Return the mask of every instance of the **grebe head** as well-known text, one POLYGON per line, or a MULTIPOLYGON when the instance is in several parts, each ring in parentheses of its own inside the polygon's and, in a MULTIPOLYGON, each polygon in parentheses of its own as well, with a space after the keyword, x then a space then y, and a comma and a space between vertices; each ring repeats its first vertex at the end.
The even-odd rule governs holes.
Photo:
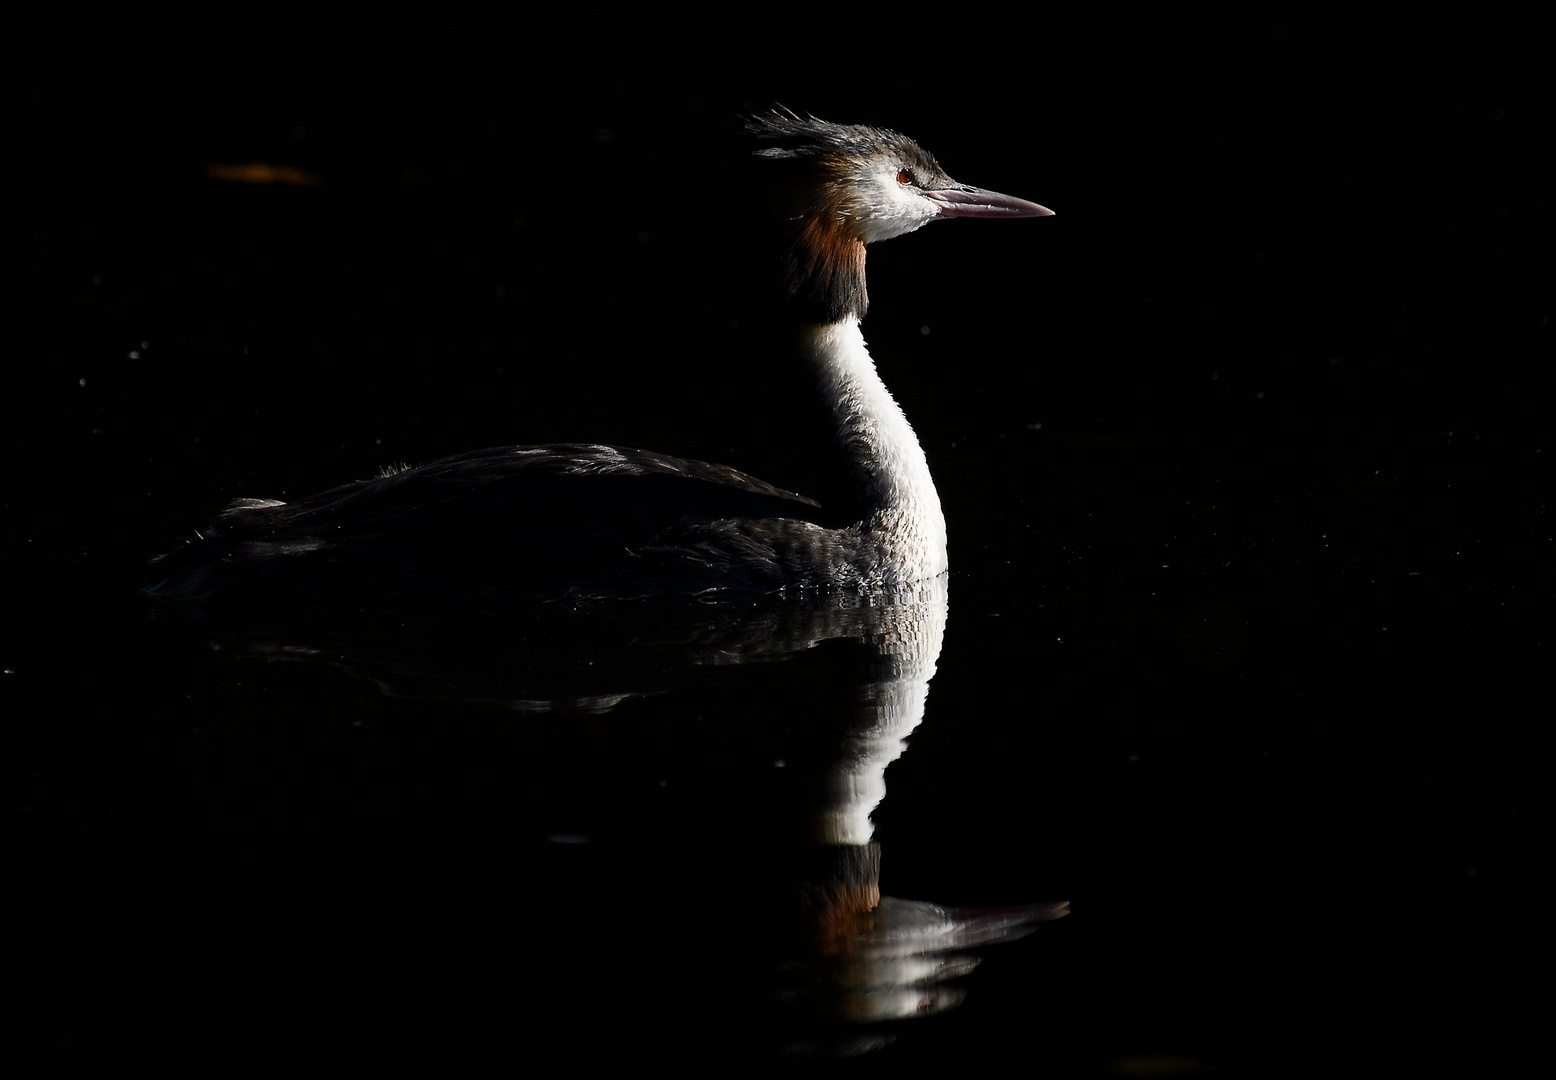
POLYGON ((1032 202, 955 182, 928 151, 898 132, 859 125, 838 125, 780 108, 748 119, 745 130, 759 145, 753 156, 772 170, 766 187, 769 214, 778 231, 785 295, 821 312, 813 321, 833 321, 850 313, 864 316, 864 245, 912 232, 934 220, 953 217, 1010 218, 1049 216, 1053 211, 1032 202))
POLYGON ((777 110, 750 120, 746 130, 764 145, 754 152, 757 158, 806 163, 811 179, 808 192, 811 209, 846 238, 868 243, 909 233, 940 217, 1027 217, 1052 215, 1051 210, 1032 202, 958 183, 945 173, 932 154, 907 137, 893 131, 858 125, 840 125, 777 110))

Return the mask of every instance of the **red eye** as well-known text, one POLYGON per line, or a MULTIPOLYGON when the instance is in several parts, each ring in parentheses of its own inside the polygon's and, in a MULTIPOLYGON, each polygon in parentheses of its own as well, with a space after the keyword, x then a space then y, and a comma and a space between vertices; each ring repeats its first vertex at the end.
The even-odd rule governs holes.
POLYGON ((903 168, 898 171, 896 179, 898 183, 914 186, 917 186, 916 181, 912 173, 907 168, 903 168))

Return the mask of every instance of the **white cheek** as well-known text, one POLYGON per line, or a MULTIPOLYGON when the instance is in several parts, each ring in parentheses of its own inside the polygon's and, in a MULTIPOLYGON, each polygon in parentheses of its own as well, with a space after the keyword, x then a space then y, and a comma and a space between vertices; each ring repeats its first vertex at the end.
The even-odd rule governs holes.
POLYGON ((862 216, 860 222, 866 243, 887 239, 914 231, 938 215, 934 204, 910 188, 893 179, 868 185, 867 194, 870 211, 862 216))

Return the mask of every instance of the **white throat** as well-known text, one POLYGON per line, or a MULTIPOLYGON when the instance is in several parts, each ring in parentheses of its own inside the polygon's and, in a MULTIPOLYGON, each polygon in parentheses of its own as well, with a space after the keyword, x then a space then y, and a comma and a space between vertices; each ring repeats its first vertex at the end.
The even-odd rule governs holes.
POLYGON ((832 412, 836 441, 846 458, 851 478, 869 516, 856 527, 880 543, 884 564, 876 568, 883 583, 918 581, 946 571, 946 528, 940 501, 921 445, 907 419, 881 379, 866 346, 857 317, 850 315, 839 322, 802 327, 799 352, 814 365, 823 395, 832 412))

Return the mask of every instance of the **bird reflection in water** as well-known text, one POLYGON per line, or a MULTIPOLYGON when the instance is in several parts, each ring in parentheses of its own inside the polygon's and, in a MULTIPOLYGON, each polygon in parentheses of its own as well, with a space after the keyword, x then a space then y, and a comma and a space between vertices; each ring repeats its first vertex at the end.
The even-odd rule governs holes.
MULTIPOLYGON (((333 667, 375 683, 385 695, 412 702, 422 724, 443 732, 450 708, 468 725, 471 713, 529 714, 513 735, 511 761, 487 763, 499 779, 533 800, 511 823, 480 819, 486 846, 530 851, 503 890, 483 900, 491 917, 548 927, 544 942, 517 936, 513 947, 533 964, 537 948, 553 948, 558 999, 621 1008, 609 971, 699 971, 697 1001, 679 1006, 748 1013, 748 1036, 798 1055, 858 1054, 896 1038, 901 1020, 940 1013, 959 1004, 978 949, 1019 938, 1069 910, 1063 902, 971 911, 880 896, 881 851, 871 817, 886 794, 885 774, 923 718, 946 624, 946 580, 939 578, 908 589, 715 603, 624 603, 591 608, 417 610, 414 618, 374 609, 344 611, 283 605, 162 610, 163 622, 192 634, 221 654, 333 667), (632 933, 601 936, 596 928, 622 919, 614 897, 636 880, 632 933)), ((480 914, 462 900, 457 917, 477 922, 480 914)), ((383 906, 382 889, 363 904, 383 906)), ((670 1008, 658 999, 636 1008, 670 1008)))

